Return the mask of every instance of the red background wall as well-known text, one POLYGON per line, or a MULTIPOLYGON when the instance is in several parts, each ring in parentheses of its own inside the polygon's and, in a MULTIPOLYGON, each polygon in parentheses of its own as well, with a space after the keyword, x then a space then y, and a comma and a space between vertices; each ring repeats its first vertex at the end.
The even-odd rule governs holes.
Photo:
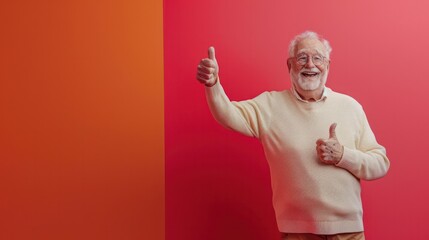
POLYGON ((166 239, 184 240, 201 239, 278 239, 272 206, 268 167, 257 140, 245 137, 224 129, 216 123, 208 111, 203 88, 195 79, 196 67, 200 59, 207 56, 207 47, 215 46, 223 86, 232 100, 248 99, 266 90, 281 90, 290 86, 286 65, 287 47, 292 37, 305 30, 313 30, 325 36, 333 47, 331 67, 327 85, 335 90, 352 96, 363 105, 378 141, 386 147, 391 161, 390 173, 382 180, 363 183, 364 214, 367 239, 428 239, 426 219, 429 214, 427 188, 429 164, 426 155, 429 118, 427 92, 429 86, 427 74, 429 29, 428 2, 423 0, 401 1, 342 1, 338 0, 320 1, 231 1, 227 0, 209 1, 173 1, 165 0, 164 6, 165 62, 166 198, 166 239))
POLYGON ((164 167, 163 64, 162 1, 87 1, 1 1, 0 6, 0 239, 9 240, 56 239, 164 239, 164 167))

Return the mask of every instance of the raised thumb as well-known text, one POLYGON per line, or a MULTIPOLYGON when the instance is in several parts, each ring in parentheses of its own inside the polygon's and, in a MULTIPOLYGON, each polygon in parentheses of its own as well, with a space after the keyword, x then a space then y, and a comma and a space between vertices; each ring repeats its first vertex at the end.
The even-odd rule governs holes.
POLYGON ((212 47, 209 47, 208 51, 208 55, 209 59, 214 60, 215 60, 215 48, 211 46, 212 47))
POLYGON ((330 127, 329 132, 329 138, 337 138, 336 133, 336 129, 337 123, 333 123, 330 127))

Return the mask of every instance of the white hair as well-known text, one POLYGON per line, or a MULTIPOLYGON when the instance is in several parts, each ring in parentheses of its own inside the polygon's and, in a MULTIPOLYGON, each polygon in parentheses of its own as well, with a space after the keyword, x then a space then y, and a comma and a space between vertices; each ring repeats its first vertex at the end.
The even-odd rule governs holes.
POLYGON ((289 50, 288 48, 289 53, 289 57, 294 57, 296 47, 299 42, 305 39, 316 39, 320 41, 323 44, 327 51, 327 56, 325 56, 329 59, 330 54, 332 51, 332 49, 328 41, 322 37, 318 34, 314 32, 310 31, 306 31, 296 36, 291 40, 291 41, 289 45, 289 50))

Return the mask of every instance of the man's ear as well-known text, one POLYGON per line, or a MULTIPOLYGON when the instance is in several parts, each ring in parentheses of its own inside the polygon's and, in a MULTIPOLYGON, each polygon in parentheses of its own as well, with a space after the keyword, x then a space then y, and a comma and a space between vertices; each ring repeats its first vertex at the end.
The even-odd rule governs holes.
POLYGON ((287 60, 288 71, 290 72, 291 68, 291 66, 290 59, 287 60))

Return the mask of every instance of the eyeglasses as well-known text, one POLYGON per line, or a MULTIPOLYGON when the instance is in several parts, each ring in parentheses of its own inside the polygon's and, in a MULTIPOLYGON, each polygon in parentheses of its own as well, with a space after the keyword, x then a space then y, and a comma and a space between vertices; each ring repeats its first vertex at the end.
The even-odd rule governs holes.
MULTIPOLYGON (((311 56, 312 62, 315 66, 320 66, 324 64, 325 63, 325 59, 326 60, 330 61, 325 57, 321 55, 317 54, 311 56)), ((298 65, 303 66, 307 64, 309 57, 309 56, 305 54, 301 54, 296 57, 292 57, 289 59, 295 59, 295 61, 298 65)))

